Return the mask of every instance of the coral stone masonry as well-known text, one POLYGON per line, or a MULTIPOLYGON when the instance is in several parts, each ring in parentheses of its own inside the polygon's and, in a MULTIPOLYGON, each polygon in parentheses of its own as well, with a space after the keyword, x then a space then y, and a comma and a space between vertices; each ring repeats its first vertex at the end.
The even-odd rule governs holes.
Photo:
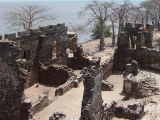
POLYGON ((19 53, 18 48, 14 42, 4 41, 0 41, 0 82, 0 120, 28 120, 29 115, 28 110, 30 107, 30 103, 25 102, 23 96, 24 86, 25 80, 24 80, 22 75, 15 60, 19 53))

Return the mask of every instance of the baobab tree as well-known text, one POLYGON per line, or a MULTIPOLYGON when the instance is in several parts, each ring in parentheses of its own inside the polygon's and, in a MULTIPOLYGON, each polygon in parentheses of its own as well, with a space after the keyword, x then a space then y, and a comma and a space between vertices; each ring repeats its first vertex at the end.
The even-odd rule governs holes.
POLYGON ((33 5, 28 5, 30 6, 23 6, 16 8, 12 10, 7 13, 5 18, 7 22, 11 28, 25 30, 29 31, 29 30, 34 28, 40 25, 48 20, 53 20, 54 18, 55 17, 48 15, 50 14, 47 14, 50 9, 49 9, 45 7, 33 5))
POLYGON ((99 23, 100 25, 100 44, 99 49, 100 51, 104 50, 104 44, 105 46, 104 39, 104 29, 105 23, 109 17, 110 13, 110 8, 112 4, 113 3, 107 2, 93 1, 91 2, 86 5, 81 13, 82 16, 82 14, 87 16, 88 17, 88 21, 87 24, 95 23, 99 23))
POLYGON ((112 34, 112 47, 116 46, 115 45, 115 37, 116 39, 115 34, 115 27, 116 25, 114 24, 118 23, 118 15, 117 14, 113 9, 112 12, 110 16, 109 17, 109 21, 111 22, 112 34))
POLYGON ((131 0, 124 0, 124 2, 120 5, 115 5, 113 8, 113 9, 117 15, 118 17, 119 28, 118 35, 122 30, 123 32, 124 27, 124 23, 127 22, 128 22, 129 17, 128 16, 129 11, 131 11, 133 7, 133 4, 129 1, 131 0))
POLYGON ((160 1, 158 0, 146 0, 148 1, 144 1, 141 3, 141 7, 145 9, 146 14, 145 21, 146 19, 146 23, 152 23, 156 28, 157 26, 159 31, 160 29, 160 1))

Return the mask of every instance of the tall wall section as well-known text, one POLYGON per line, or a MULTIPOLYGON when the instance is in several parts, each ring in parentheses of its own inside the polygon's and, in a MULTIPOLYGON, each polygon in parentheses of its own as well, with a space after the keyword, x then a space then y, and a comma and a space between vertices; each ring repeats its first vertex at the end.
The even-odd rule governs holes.
POLYGON ((28 110, 30 106, 30 103, 24 103, 23 95, 24 87, 25 80, 24 80, 20 70, 19 70, 18 66, 16 62, 16 57, 17 57, 19 52, 17 47, 16 47, 15 43, 11 42, 0 42, 0 83, 0 120, 28 120, 29 114, 28 110))

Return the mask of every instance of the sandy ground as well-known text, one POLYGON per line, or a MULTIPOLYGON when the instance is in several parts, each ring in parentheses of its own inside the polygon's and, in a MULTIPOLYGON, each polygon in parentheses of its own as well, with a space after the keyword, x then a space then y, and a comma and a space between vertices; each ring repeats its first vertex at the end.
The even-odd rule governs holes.
POLYGON ((33 86, 29 88, 24 91, 25 96, 30 99, 32 103, 35 103, 38 99, 41 94, 45 94, 49 96, 49 100, 53 100, 55 97, 55 89, 57 89, 53 87, 49 87, 44 85, 39 85, 39 87, 36 87, 36 84, 34 85, 33 86))
POLYGON ((86 42, 82 44, 84 51, 84 52, 90 60, 91 59, 93 58, 91 57, 101 57, 101 63, 108 59, 112 56, 113 56, 115 48, 116 47, 111 47, 111 44, 112 38, 110 37, 106 38, 105 39, 105 49, 104 51, 100 51, 99 53, 99 40, 94 40, 86 42))
MULTIPOLYGON (((34 120, 48 120, 49 116, 50 116, 55 112, 63 112, 67 114, 67 116, 71 116, 76 119, 78 120, 79 116, 80 118, 81 104, 83 93, 83 83, 80 83, 79 87, 71 89, 71 90, 62 96, 58 97, 55 101, 41 111, 35 115, 36 119, 34 120)), ((106 45, 107 43, 106 49, 102 52, 98 52, 98 50, 99 40, 90 41, 82 44, 83 46, 84 52, 86 52, 89 56, 89 58, 92 58, 93 56, 97 57, 101 57, 101 62, 104 62, 105 60, 110 58, 114 53, 114 48, 108 46, 112 45, 111 44, 111 38, 106 38, 105 41, 106 45)), ((27 91, 25 91, 26 96, 34 100, 38 97, 38 94, 40 94, 46 91, 49 91, 49 93, 53 93, 55 90, 55 88, 45 88, 45 86, 40 86, 40 88, 36 88, 34 87, 27 91), (33 93, 29 92, 31 91, 36 91, 33 93)), ((117 91, 121 90, 122 88, 123 87, 118 87, 114 89, 116 89, 116 92, 110 92, 103 93, 104 95, 104 99, 108 100, 107 99, 107 97, 112 95, 113 94, 117 93, 117 91)), ((78 71, 74 71, 74 73, 78 76, 76 77, 80 77, 80 70, 76 70, 78 71)), ((121 98, 120 96, 115 95, 117 99, 117 100, 121 98)), ((113 79, 116 80, 117 80, 117 76, 114 76, 113 79)), ((118 86, 122 83, 120 83, 116 85, 118 86)), ((51 94, 48 96, 52 95, 53 97, 53 94, 51 94)), ((121 80, 118 82, 122 82, 121 80)), ((115 83, 117 82, 112 81, 115 83)), ((110 100, 107 101, 111 101, 111 98, 110 100)))
MULTIPOLYGON (((160 120, 160 97, 159 95, 150 97, 143 99, 134 99, 132 98, 126 101, 124 101, 124 97, 121 93, 123 88, 123 80, 122 75, 111 75, 107 80, 114 85, 114 87, 113 91, 102 91, 102 97, 105 103, 109 104, 110 103, 113 101, 115 101, 126 105, 130 103, 135 103, 139 101, 148 101, 147 105, 145 107, 145 116, 141 119, 144 120, 160 120)), ((49 116, 50 116, 55 112, 62 112, 66 113, 67 117, 71 117, 76 119, 74 120, 78 120, 80 116, 81 108, 81 103, 83 95, 83 83, 80 83, 79 87, 71 89, 71 90, 62 96, 58 97, 55 101, 41 111, 39 113, 35 114, 35 120, 48 120, 49 116)), ((99 57, 101 57, 102 62, 114 55, 114 48, 108 46, 112 45, 111 44, 111 38, 108 38, 104 41, 108 44, 109 44, 103 52, 98 52, 99 42, 98 40, 92 41, 87 42, 82 44, 84 48, 84 50, 90 58, 94 56, 99 57)), ((38 90, 32 95, 27 95, 34 98, 38 91, 39 92, 46 91, 44 90, 38 90)), ((80 71, 74 71, 77 76, 79 77, 80 75, 80 71)), ((123 119, 117 118, 113 118, 113 120, 125 120, 123 119)), ((51 93, 54 91, 54 87, 52 90, 53 90, 51 93)), ((33 90, 35 89, 34 87, 33 90)), ((70 120, 72 119, 67 119, 70 120)))
POLYGON ((79 87, 78 88, 74 88, 72 89, 68 92, 62 96, 61 96, 56 100, 48 106, 41 111, 35 115, 35 120, 48 120, 49 116, 50 116, 55 112, 62 112, 66 113, 67 116, 72 116, 74 118, 79 118, 80 116, 81 106, 81 102, 83 94, 83 83, 80 83, 79 87))
MULTIPOLYGON (((48 120, 49 116, 50 116, 55 112, 62 112, 66 113, 67 116, 74 118, 77 120, 80 116, 81 108, 81 103, 83 95, 83 83, 81 82, 79 87, 78 88, 74 88, 62 96, 61 96, 48 106, 41 111, 39 113, 35 114, 35 120, 48 120)), ((122 90, 122 86, 123 82, 122 77, 121 75, 111 75, 108 79, 110 82, 114 84, 114 91, 106 91, 102 92, 102 96, 105 103, 109 103, 114 100, 117 101, 121 100, 124 97, 121 95, 120 94, 122 90)))

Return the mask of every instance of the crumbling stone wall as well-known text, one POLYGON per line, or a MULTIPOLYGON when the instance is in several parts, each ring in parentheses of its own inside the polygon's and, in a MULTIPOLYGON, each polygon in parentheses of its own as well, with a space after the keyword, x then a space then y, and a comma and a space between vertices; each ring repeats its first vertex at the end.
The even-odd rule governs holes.
POLYGON ((73 69, 78 70, 85 68, 83 67, 88 67, 94 65, 95 65, 99 66, 100 64, 101 59, 99 58, 94 58, 91 60, 84 55, 83 48, 81 44, 80 46, 78 46, 76 47, 76 51, 74 52, 74 56, 72 58, 68 58, 68 65, 67 63, 68 67, 69 67, 73 69))
POLYGON ((0 107, 0 119, 3 120, 28 120, 29 114, 28 110, 30 106, 30 103, 23 101, 23 97, 24 85, 25 81, 21 75, 22 75, 15 60, 18 55, 19 52, 17 46, 12 42, 1 41, 0 44, 0 85, 0 107))
POLYGON ((75 52, 76 50, 77 43, 77 39, 78 39, 76 34, 74 33, 68 33, 70 32, 67 33, 68 37, 68 47, 71 51, 75 52))
POLYGON ((93 66, 91 67, 86 69, 85 74, 85 79, 83 83, 84 83, 84 91, 82 103, 81 114, 80 120, 109 120, 109 118, 105 113, 102 104, 103 102, 101 94, 102 81, 103 77, 103 73, 101 68, 99 67, 93 66))
POLYGON ((123 74, 124 80, 123 93, 128 96, 130 97, 141 98, 157 94, 159 92, 158 81, 159 78, 155 75, 152 73, 144 71, 139 70, 139 68, 138 64, 134 59, 131 64, 127 64, 126 67, 126 69, 124 73, 123 74))
POLYGON ((121 48, 140 48, 145 46, 149 48, 152 48, 153 34, 153 26, 148 24, 145 25, 145 26, 141 24, 137 24, 133 25, 132 23, 126 23, 125 26, 124 31, 121 32, 118 37, 118 47, 121 48), (131 46, 130 44, 131 42, 131 46))
MULTIPOLYGON (((137 61, 139 64, 141 68, 153 69, 157 71, 159 71, 160 70, 159 59, 160 53, 159 55, 159 50, 156 50, 152 49, 153 30, 152 26, 148 24, 147 23, 146 27, 142 27, 142 25, 135 25, 135 28, 138 28, 134 30, 137 32, 134 32, 135 44, 136 47, 134 47, 130 48, 128 44, 129 39, 127 37, 128 33, 126 32, 122 32, 119 37, 117 44, 118 44, 118 48, 115 50, 114 59, 114 70, 123 71, 125 70, 125 65, 131 62, 133 59, 137 61), (139 27, 136 27, 137 26, 139 27)), ((126 30, 128 30, 127 28, 126 30)))
POLYGON ((57 86, 64 84, 70 77, 75 76, 72 70, 67 67, 68 66, 65 66, 61 65, 63 66, 57 65, 52 65, 48 67, 41 67, 41 69, 39 75, 39 79, 38 79, 39 81, 37 82, 50 85, 57 86))
MULTIPOLYGON (((70 42, 71 41, 68 39, 67 30, 67 26, 66 28, 65 24, 58 24, 56 25, 52 25, 44 27, 40 27, 39 29, 33 29, 29 31, 24 31, 18 32, 17 37, 15 33, 11 34, 5 34, 4 39, 15 41, 19 46, 21 48, 20 53, 18 59, 19 65, 23 71, 27 74, 26 77, 28 85, 25 86, 29 86, 33 84, 37 79, 39 72, 40 64, 42 64, 46 66, 48 66, 54 63, 59 64, 67 64, 67 55, 66 51, 68 46, 68 42, 70 42)), ((75 42, 74 44, 78 41, 74 41, 75 42)), ((72 40, 74 39, 72 38, 71 38, 72 40)), ((71 42, 72 44, 73 42, 73 41, 71 42)))
POLYGON ((102 101, 103 103, 101 93, 102 81, 102 77, 103 77, 101 69, 97 68, 96 69, 93 65, 92 68, 86 70, 86 74, 84 82, 84 91, 82 105, 81 116, 81 120, 96 120, 101 119, 101 118, 100 114, 102 110, 101 111, 102 107, 102 101))
POLYGON ((106 60, 105 62, 101 64, 103 72, 103 80, 105 80, 112 74, 113 70, 113 57, 111 57, 111 58, 106 60))
POLYGON ((16 40, 16 33, 12 33, 10 34, 5 34, 4 37, 6 39, 14 41, 16 40))
POLYGON ((115 51, 114 60, 114 70, 124 71, 125 69, 125 65, 129 63, 133 60, 136 60, 139 64, 140 68, 142 68, 151 69, 156 71, 160 71, 160 51, 158 50, 156 50, 148 48, 143 48, 139 49, 125 49, 117 50, 115 51))

